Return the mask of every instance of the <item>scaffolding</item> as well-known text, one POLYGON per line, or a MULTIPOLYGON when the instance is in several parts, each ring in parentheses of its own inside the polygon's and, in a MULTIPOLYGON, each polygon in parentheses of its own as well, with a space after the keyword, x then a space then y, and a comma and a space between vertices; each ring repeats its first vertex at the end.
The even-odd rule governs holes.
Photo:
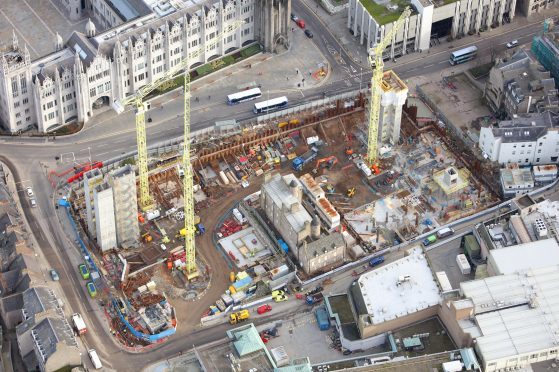
POLYGON ((559 31, 553 29, 553 23, 551 19, 549 19, 544 22, 544 29, 541 35, 537 35, 533 38, 531 50, 543 67, 549 71, 550 71, 551 75, 555 80, 556 86, 559 86, 559 31))

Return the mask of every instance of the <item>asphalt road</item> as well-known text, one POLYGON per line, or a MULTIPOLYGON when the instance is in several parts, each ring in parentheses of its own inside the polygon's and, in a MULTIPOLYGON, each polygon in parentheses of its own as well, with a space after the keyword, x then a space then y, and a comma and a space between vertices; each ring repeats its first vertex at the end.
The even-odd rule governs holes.
MULTIPOLYGON (((86 313, 92 310, 81 286, 77 271, 69 265, 67 246, 55 218, 55 211, 51 196, 52 190, 45 176, 48 166, 54 166, 55 156, 62 156, 66 159, 75 158, 79 163, 90 156, 96 160, 102 160, 136 149, 133 114, 129 111, 117 117, 111 110, 102 114, 80 133, 67 138, 59 138, 55 141, 42 138, 28 138, 8 137, 0 139, 0 156, 12 170, 19 183, 19 195, 22 200, 26 197, 22 192, 24 186, 32 186, 36 190, 39 207, 34 212, 24 207, 24 212, 48 261, 48 265, 57 269, 61 274, 61 284, 72 309, 86 313)), ((312 11, 298 1, 293 1, 293 11, 302 15, 315 34, 314 42, 323 52, 332 68, 332 74, 326 86, 306 90, 304 99, 297 93, 287 93, 291 103, 295 104, 336 92, 358 88, 360 84, 369 80, 370 75, 353 62, 322 22, 313 15, 312 11)), ((193 332, 185 337, 171 339, 163 345, 149 352, 137 355, 118 350, 101 356, 109 359, 113 368, 120 370, 140 369, 149 363, 175 355, 195 344, 199 345, 224 337, 224 331, 229 326, 225 325, 193 332)), ((150 144, 182 135, 182 101, 180 94, 176 94, 173 101, 165 103, 164 110, 152 110, 153 123, 148 125, 147 131, 150 144)), ((475 44, 479 49, 479 58, 487 58, 492 48, 502 51, 510 39, 519 39, 523 44, 542 27, 538 23, 523 27, 519 27, 504 34, 482 34, 481 39, 476 36, 463 39, 449 46, 449 50, 475 44)), ((387 63, 386 68, 392 68, 403 78, 411 81, 416 76, 449 69, 448 59, 449 51, 415 54, 410 59, 395 64, 387 63)), ((221 109, 222 103, 217 103, 209 110, 193 103, 192 122, 193 131, 212 125, 215 120, 231 117, 241 118, 250 116, 244 108, 236 106, 221 109)), ((110 337, 104 331, 86 337, 86 342, 92 345, 111 345, 110 337)), ((102 329, 103 325, 93 315, 89 321, 93 321, 96 329, 102 329)))

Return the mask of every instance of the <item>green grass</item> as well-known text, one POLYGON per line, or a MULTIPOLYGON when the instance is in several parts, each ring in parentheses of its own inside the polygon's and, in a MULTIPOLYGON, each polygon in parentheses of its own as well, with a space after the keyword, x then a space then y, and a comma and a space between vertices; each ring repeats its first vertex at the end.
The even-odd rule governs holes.
MULTIPOLYGON (((261 51, 261 47, 258 43, 249 47, 236 52, 232 55, 229 55, 222 58, 213 60, 204 65, 200 66, 191 72, 191 81, 204 76, 245 59, 258 53, 261 51)), ((182 74, 162 84, 158 88, 148 95, 148 98, 152 98, 156 96, 173 90, 184 85, 184 78, 182 74)))
POLYGON ((370 15, 381 25, 384 25, 396 21, 400 16, 405 7, 408 3, 404 0, 392 0, 390 4, 398 5, 398 9, 394 11, 389 9, 384 5, 379 5, 373 0, 359 0, 365 8, 370 15))

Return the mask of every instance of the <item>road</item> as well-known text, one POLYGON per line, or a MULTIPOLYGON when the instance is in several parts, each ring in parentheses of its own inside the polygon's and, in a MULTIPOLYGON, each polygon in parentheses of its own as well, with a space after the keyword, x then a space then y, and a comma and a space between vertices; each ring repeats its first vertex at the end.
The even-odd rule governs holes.
MULTIPOLYGON (((79 134, 67 138, 61 137, 55 141, 42 138, 25 138, 12 137, 0 139, 0 157, 11 168, 18 183, 20 200, 26 199, 22 192, 25 186, 32 186, 36 191, 39 207, 32 211, 24 206, 24 212, 51 267, 61 272, 61 284, 72 309, 87 314, 94 311, 82 288, 77 272, 72 266, 68 258, 70 246, 57 223, 51 187, 45 176, 47 170, 55 165, 55 157, 59 156, 84 161, 90 156, 97 160, 103 160, 135 149, 136 143, 133 124, 133 113, 129 111, 117 117, 111 110, 99 115, 79 134)), ((310 28, 315 31, 314 41, 326 57, 333 70, 327 85, 306 90, 304 99, 299 93, 286 92, 290 102, 294 104, 331 94, 341 91, 355 89, 370 79, 370 74, 353 62, 323 23, 301 2, 293 1, 294 12, 302 15, 310 28)), ((140 369, 149 363, 172 356, 196 344, 200 345, 223 337, 228 325, 195 331, 180 338, 175 338, 150 352, 138 355, 117 351, 105 353, 101 357, 109 360, 112 367, 118 370, 140 369)), ((164 110, 154 109, 150 114, 153 120, 147 127, 149 142, 153 143, 182 135, 182 95, 173 93, 165 98, 164 110)), ((492 48, 501 51, 505 49, 504 44, 512 39, 519 39, 523 44, 541 28, 540 23, 519 27, 504 34, 495 33, 465 38, 449 45, 448 49, 454 49, 473 44, 478 46, 480 56, 488 56, 492 48)), ((392 68, 404 79, 411 80, 415 76, 436 72, 445 68, 449 71, 447 50, 425 54, 415 54, 404 61, 386 64, 386 68, 392 68)), ((230 107, 220 102, 192 102, 192 131, 213 125, 214 121, 230 117, 243 118, 253 117, 243 106, 230 107)), ((84 339, 90 345, 111 345, 112 339, 104 332, 93 332, 84 339)), ((106 328, 96 316, 90 316, 89 322, 97 329, 106 328)))

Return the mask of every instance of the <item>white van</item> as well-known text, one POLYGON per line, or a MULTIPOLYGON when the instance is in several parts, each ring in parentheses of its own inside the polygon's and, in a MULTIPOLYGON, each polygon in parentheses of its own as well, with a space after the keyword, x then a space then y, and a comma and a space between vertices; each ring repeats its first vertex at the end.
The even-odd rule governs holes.
POLYGON ((95 349, 90 349, 89 351, 88 349, 88 354, 93 365, 95 369, 100 369, 102 368, 102 364, 100 359, 95 349))
POLYGON ((454 230, 453 229, 449 227, 446 227, 439 230, 438 230, 436 234, 438 239, 441 239, 449 236, 453 234, 454 232, 454 230))

